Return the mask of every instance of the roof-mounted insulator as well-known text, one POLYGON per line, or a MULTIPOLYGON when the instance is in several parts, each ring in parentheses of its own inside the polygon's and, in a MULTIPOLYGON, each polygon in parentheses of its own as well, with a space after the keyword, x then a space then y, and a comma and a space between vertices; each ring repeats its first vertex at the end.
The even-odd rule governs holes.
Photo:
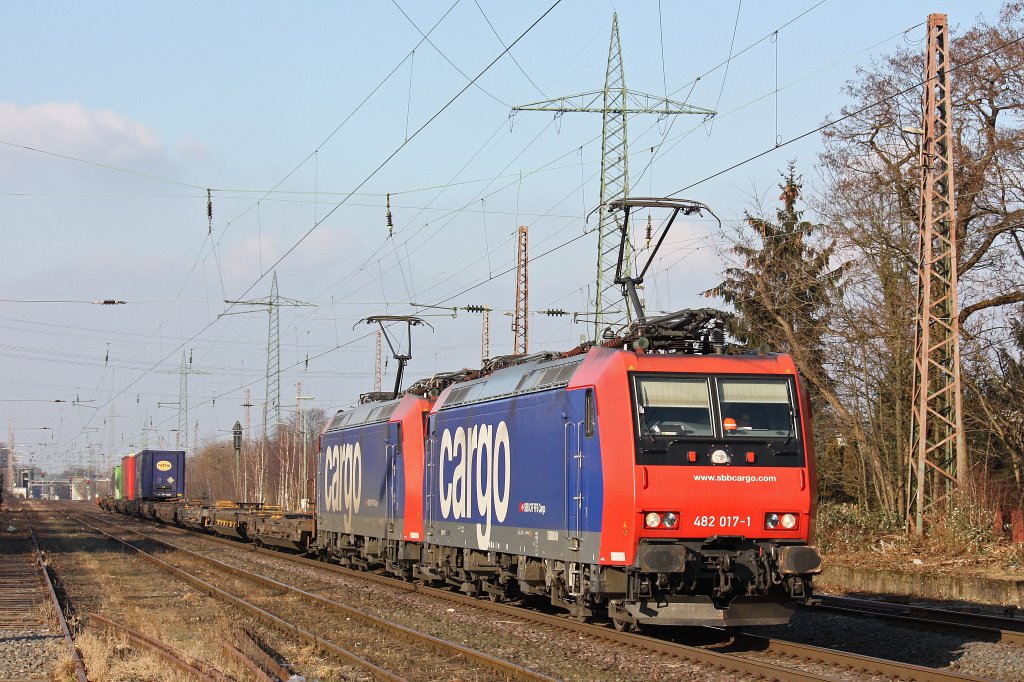
POLYGON ((387 193, 386 198, 386 223, 389 233, 389 238, 393 233, 393 226, 394 228, 392 212, 390 205, 390 193, 387 193))

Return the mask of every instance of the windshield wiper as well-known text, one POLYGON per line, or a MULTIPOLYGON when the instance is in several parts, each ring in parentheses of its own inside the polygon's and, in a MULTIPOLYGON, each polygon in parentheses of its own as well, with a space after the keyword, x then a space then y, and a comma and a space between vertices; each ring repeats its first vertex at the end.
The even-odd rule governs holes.
MULTIPOLYGON (((657 440, 650 426, 641 413, 639 420, 642 428, 641 441, 643 440, 643 435, 650 439, 650 447, 646 450, 654 451, 657 444, 657 440)), ((659 449, 655 451, 663 451, 667 452, 667 449, 659 449)))

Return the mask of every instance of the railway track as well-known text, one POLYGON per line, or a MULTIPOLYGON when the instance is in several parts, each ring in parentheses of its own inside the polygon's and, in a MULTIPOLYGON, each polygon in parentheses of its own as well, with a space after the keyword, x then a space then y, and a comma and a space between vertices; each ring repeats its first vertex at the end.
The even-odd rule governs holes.
POLYGON ((251 547, 237 542, 212 536, 204 536, 168 526, 161 526, 165 531, 191 538, 200 538, 246 551, 268 555, 286 561, 385 585, 399 590, 421 593, 495 613, 574 632, 644 650, 716 667, 730 673, 740 673, 770 679, 833 679, 864 674, 889 679, 934 681, 982 679, 960 673, 871 657, 772 638, 743 634, 735 636, 729 645, 720 650, 683 643, 677 631, 653 637, 647 635, 617 632, 606 626, 578 622, 560 615, 556 616, 506 604, 489 602, 446 590, 404 582, 379 574, 356 571, 290 554, 251 547), (822 672, 822 668, 847 672, 837 676, 822 672))
POLYGON ((979 640, 1024 645, 1024 620, 985 614, 980 614, 875 600, 850 598, 827 595, 814 595, 818 603, 808 608, 902 623, 911 626, 958 634, 968 633, 979 640))
POLYGON ((171 562, 144 550, 137 543, 112 534, 73 514, 62 512, 70 519, 130 549, 147 561, 184 580, 200 590, 229 603, 279 629, 284 630, 364 670, 377 679, 399 680, 422 675, 424 670, 438 669, 466 680, 502 678, 550 682, 553 678, 479 651, 410 629, 280 581, 258 575, 103 518, 86 515, 171 551, 176 560, 171 562), (392 657, 384 662, 381 650, 371 651, 366 642, 392 642, 395 635, 412 644, 413 654, 392 657), (198 576, 199 570, 181 566, 190 562, 217 573, 217 584, 198 576), (373 633, 348 625, 339 632, 337 614, 346 620, 351 619, 379 632, 373 633), (350 641, 342 645, 335 640, 347 637, 350 641), (178 561, 178 557, 187 557, 187 562, 178 561), (399 666, 398 661, 404 661, 406 667, 399 666), (229 582, 233 589, 224 589, 229 582))
MULTIPOLYGON (((47 566, 31 526, 27 526, 23 529, 5 532, 0 540, 0 555, 3 559, 0 563, 0 637, 8 634, 50 632, 62 635, 74 668, 74 678, 80 682, 87 682, 86 671, 76 647, 47 566)), ((19 507, 16 512, 23 514, 25 509, 19 507)))
POLYGON ((49 626, 45 616, 46 610, 45 606, 47 597, 44 582, 37 563, 29 558, 32 548, 31 538, 26 534, 20 537, 6 538, 0 549, 5 558, 0 564, 0 629, 44 628, 49 626))

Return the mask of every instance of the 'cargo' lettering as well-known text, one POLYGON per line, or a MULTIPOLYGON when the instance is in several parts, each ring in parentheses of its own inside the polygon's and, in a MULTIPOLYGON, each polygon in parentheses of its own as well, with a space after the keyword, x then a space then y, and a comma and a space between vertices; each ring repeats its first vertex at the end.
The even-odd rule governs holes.
POLYGON ((344 527, 346 531, 351 531, 352 516, 360 510, 362 480, 361 446, 358 442, 332 446, 325 450, 324 477, 324 508, 330 512, 344 511, 344 527))
POLYGON ((492 521, 504 522, 508 512, 511 478, 511 458, 508 427, 502 420, 496 427, 488 424, 475 425, 469 428, 459 427, 452 433, 450 429, 443 430, 439 458, 439 499, 442 518, 476 520, 476 540, 479 549, 489 549, 492 521))

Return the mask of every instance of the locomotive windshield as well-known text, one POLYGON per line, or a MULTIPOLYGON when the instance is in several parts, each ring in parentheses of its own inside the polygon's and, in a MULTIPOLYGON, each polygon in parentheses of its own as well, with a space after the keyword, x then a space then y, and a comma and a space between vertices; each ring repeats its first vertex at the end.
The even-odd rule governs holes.
POLYGON ((787 377, 700 376, 652 375, 633 376, 638 464, 704 463, 715 450, 725 450, 729 464, 761 464, 796 465, 802 461, 794 383, 787 377))
POLYGON ((724 437, 789 437, 793 435, 793 413, 788 380, 717 379, 724 437))
POLYGON ((637 403, 642 431, 653 436, 684 436, 689 435, 710 436, 714 435, 712 424, 710 393, 707 379, 677 379, 643 378, 637 380, 637 403))

